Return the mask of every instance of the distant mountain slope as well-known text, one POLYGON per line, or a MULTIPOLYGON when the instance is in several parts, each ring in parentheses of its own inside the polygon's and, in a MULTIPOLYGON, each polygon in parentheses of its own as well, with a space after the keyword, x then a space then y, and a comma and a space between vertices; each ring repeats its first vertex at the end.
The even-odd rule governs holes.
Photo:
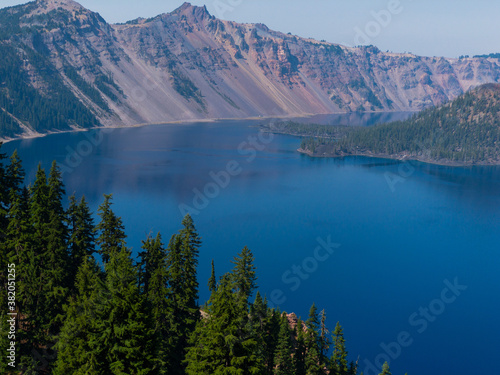
POLYGON ((350 48, 272 31, 262 24, 242 24, 219 20, 209 14, 205 7, 196 7, 186 3, 173 12, 148 19, 138 19, 117 25, 108 25, 97 13, 91 12, 72 0, 38 0, 27 4, 0 10, 0 137, 11 137, 22 134, 96 126, 114 126, 208 118, 242 118, 252 116, 293 116, 314 113, 332 113, 350 111, 420 110, 456 97, 473 86, 500 80, 500 63, 498 59, 487 57, 453 59, 420 57, 408 54, 383 53, 374 47, 350 48))
POLYGON ((319 138, 305 140, 302 144, 302 151, 313 156, 337 156, 360 155, 386 157, 400 159, 410 159, 442 164, 459 165, 488 164, 500 165, 500 84, 485 84, 438 108, 427 109, 407 120, 365 128, 339 128, 335 133, 334 128, 328 129, 329 133, 324 136, 326 132, 322 126, 291 125, 287 127, 296 133, 299 128, 302 134, 321 131, 319 138))

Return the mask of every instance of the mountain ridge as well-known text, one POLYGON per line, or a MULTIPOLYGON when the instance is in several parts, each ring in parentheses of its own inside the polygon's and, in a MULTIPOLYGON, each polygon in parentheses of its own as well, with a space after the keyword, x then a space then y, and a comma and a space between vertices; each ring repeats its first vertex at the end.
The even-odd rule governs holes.
POLYGON ((22 136, 28 130, 40 133, 98 126, 127 126, 139 124, 219 118, 244 118, 262 116, 289 117, 306 115, 360 111, 416 111, 445 102, 480 84, 499 81, 500 77, 500 61, 487 57, 449 59, 383 52, 372 46, 354 48, 300 37, 275 31, 262 24, 244 24, 216 19, 205 7, 194 6, 186 2, 172 12, 146 19, 140 18, 121 24, 108 24, 100 15, 85 8, 73 0, 38 0, 30 3, 0 10, 0 48, 13 48, 12 59, 20 61, 8 68, 17 74, 24 91, 31 93, 33 103, 51 97, 51 88, 55 83, 71 93, 73 104, 82 114, 72 119, 68 110, 61 112, 66 119, 57 128, 44 119, 37 127, 30 118, 37 114, 15 110, 11 98, 16 86, 0 85, 0 138, 22 136), (43 68, 53 71, 51 79, 44 77, 43 68), (32 63, 43 59, 44 68, 32 63))

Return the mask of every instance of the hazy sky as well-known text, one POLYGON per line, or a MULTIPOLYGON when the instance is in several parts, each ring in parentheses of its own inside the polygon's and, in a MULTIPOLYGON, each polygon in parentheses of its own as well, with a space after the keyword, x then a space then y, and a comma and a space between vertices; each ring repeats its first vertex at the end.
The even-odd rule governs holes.
MULTIPOLYGON (((346 45, 373 44, 384 50, 390 50, 396 52, 412 52, 420 55, 456 57, 460 55, 470 55, 496 52, 500 52, 500 2, 493 0, 477 0, 473 1, 453 0, 309 0, 191 0, 192 5, 206 5, 210 13, 219 18, 241 22, 261 22, 273 29, 306 37, 312 37, 346 45)), ((109 23, 122 22, 139 17, 151 17, 161 13, 170 12, 182 4, 183 0, 79 0, 82 5, 101 14, 109 23)), ((0 7, 20 4, 27 1, 9 0, 0 0, 0 7)))

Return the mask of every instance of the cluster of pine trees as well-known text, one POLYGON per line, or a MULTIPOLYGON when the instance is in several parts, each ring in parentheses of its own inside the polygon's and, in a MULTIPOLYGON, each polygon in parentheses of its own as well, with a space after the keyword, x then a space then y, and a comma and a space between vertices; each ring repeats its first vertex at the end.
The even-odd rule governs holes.
POLYGON ((0 44, 0 136, 7 136, 11 137, 20 134, 21 130, 17 121, 30 126, 34 131, 43 132, 49 130, 69 130, 74 125, 90 127, 99 126, 100 123, 95 116, 69 89, 64 83, 59 73, 43 54, 24 45, 24 52, 20 52, 17 48, 10 45, 0 44), (37 81, 42 87, 39 91, 33 87, 26 69, 34 69, 37 81))
MULTIPOLYGON (((99 222, 95 223, 85 198, 70 197, 68 208, 63 207, 65 192, 60 170, 54 161, 48 175, 40 166, 32 186, 24 187, 24 172, 18 154, 14 152, 9 161, 0 153, 0 284, 1 304, 0 371, 5 374, 87 374, 98 375, 181 374, 185 375, 214 374, 312 375, 317 374, 356 375, 358 364, 348 361, 342 329, 338 322, 331 336, 326 325, 326 314, 313 305, 306 321, 270 308, 257 290, 253 253, 246 247, 233 259, 234 269, 219 278, 215 276, 214 263, 208 285, 211 295, 204 305, 198 305, 197 265, 201 239, 190 216, 183 218, 182 227, 165 245, 160 233, 143 241, 140 254, 135 260, 126 244, 126 235, 122 220, 112 210, 112 195, 106 195, 98 210, 99 222), (6 361, 7 337, 7 264, 16 265, 16 369, 11 368, 6 361)), ((382 374, 390 374, 387 365, 382 374)))
MULTIPOLYGON (((50 16, 44 15, 34 16, 32 25, 28 25, 23 18, 39 6, 35 1, 23 6, 0 9, 0 137, 14 137, 22 133, 21 123, 38 132, 45 132, 49 130, 68 130, 75 125, 89 127, 99 126, 100 122, 92 111, 87 108, 72 92, 64 82, 64 78, 50 60, 50 51, 44 43, 42 34, 44 26, 49 30, 60 27, 59 22, 69 22, 68 16, 63 12, 53 11, 50 16), (58 20, 57 13, 63 18, 58 20)), ((64 69, 70 79, 100 107, 109 113, 109 108, 99 92, 79 76, 77 72, 64 69)))
POLYGON ((443 161, 467 164, 485 163, 498 164, 500 160, 500 85, 488 84, 468 92, 451 102, 438 108, 427 109, 404 121, 400 121, 368 127, 350 128, 334 126, 326 132, 323 125, 289 123, 281 128, 285 133, 309 137, 302 141, 301 148, 314 154, 319 152, 334 156, 374 154, 394 156, 404 156, 426 161, 443 161))

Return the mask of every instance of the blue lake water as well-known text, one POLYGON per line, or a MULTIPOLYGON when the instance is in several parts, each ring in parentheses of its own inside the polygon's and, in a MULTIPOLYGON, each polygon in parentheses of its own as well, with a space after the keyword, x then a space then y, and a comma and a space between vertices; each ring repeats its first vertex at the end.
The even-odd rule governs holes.
POLYGON ((115 212, 122 217, 128 233, 128 245, 136 251, 148 233, 162 232, 166 241, 179 228, 183 212, 190 209, 203 240, 199 271, 202 303, 208 297, 207 282, 210 271, 210 260, 214 259, 218 276, 230 269, 232 257, 246 245, 255 253, 261 292, 282 309, 305 317, 312 302, 326 310, 331 329, 338 320, 343 326, 351 359, 359 358, 361 371, 368 375, 379 374, 371 366, 390 358, 392 374, 432 375, 496 373, 500 342, 500 275, 500 167, 457 168, 368 158, 315 159, 296 153, 301 140, 288 136, 259 134, 258 122, 226 122, 182 124, 52 135, 44 138, 11 142, 3 146, 3 153, 18 149, 31 180, 40 161, 47 169, 54 158, 61 164, 68 193, 85 194, 95 212, 105 193, 114 193, 115 212))

